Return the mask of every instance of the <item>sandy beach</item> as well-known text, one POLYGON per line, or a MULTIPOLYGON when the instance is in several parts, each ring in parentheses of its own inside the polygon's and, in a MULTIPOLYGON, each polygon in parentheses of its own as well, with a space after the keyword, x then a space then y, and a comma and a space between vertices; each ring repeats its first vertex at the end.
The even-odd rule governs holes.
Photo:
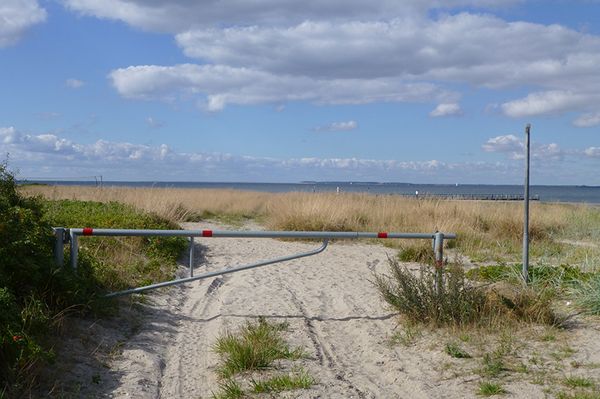
MULTIPOLYGON (((395 252, 383 246, 354 241, 332 243, 324 253, 311 257, 195 282, 151 293, 141 310, 130 309, 125 314, 125 320, 95 323, 82 330, 99 343, 93 356, 104 356, 104 366, 80 360, 78 368, 70 373, 71 383, 97 378, 97 384, 78 384, 78 393, 84 397, 141 398, 210 398, 218 391, 217 358, 212 346, 218 336, 260 316, 276 322, 286 321, 289 325, 285 337, 292 347, 302 347, 308 356, 293 363, 282 361, 277 366, 283 371, 302 366, 317 382, 310 389, 290 391, 276 396, 290 398, 453 398, 477 397, 477 383, 482 379, 474 372, 480 366, 474 359, 454 359, 444 352, 445 332, 423 332, 421 337, 409 345, 391 344, 391 336, 402 330, 397 315, 387 309, 371 282, 373 272, 386 272, 387 258, 395 252)), ((211 271, 317 248, 318 243, 254 239, 211 238, 198 240, 196 250, 197 273, 211 271)), ((596 338, 599 326, 587 324, 567 333, 574 353, 560 362, 570 372, 570 364, 600 364, 600 345, 596 338)), ((505 385, 509 397, 545 398, 544 384, 534 384, 529 377, 514 378, 505 385)), ((554 343, 534 343, 527 353, 543 353, 553 345, 559 347, 567 337, 560 334, 554 343)), ((217 225, 186 223, 183 228, 224 228, 217 225)), ((592 368, 578 368, 575 373, 594 376, 599 370, 592 368)), ((181 274, 186 274, 187 259, 182 259, 181 274)), ((419 270, 418 264, 407 264, 413 270, 419 270)))

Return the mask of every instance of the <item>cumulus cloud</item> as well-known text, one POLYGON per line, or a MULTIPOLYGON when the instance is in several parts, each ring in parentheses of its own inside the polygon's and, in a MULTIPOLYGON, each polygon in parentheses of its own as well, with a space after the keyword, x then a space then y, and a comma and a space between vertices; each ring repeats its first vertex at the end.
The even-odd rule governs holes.
POLYGON ((358 123, 353 120, 348 121, 334 122, 327 125, 321 126, 314 128, 315 131, 328 131, 332 132, 337 131, 347 131, 354 130, 358 128, 358 123))
POLYGON ((486 143, 482 145, 482 149, 486 152, 516 153, 522 151, 524 147, 523 142, 513 135, 506 135, 502 136, 497 136, 489 139, 486 143))
POLYGON ((318 104, 363 104, 377 102, 421 102, 436 99, 441 101, 456 98, 456 94, 441 89, 431 83, 407 82, 397 78, 359 79, 312 79, 307 77, 286 75, 278 75, 263 71, 222 65, 204 65, 183 64, 174 66, 141 66, 118 69, 111 72, 109 76, 114 86, 121 95, 128 98, 143 99, 159 99, 172 102, 178 98, 200 97, 202 106, 209 111, 220 111, 228 104, 247 105, 269 103, 277 104, 290 101, 306 101, 318 104))
POLYGON ((600 96, 595 93, 591 94, 571 91, 560 91, 556 90, 529 94, 527 97, 502 104, 502 110, 507 115, 514 118, 565 112, 571 110, 587 105, 592 98, 596 99, 600 96))
POLYGON ((450 9, 462 6, 469 6, 482 8, 504 6, 521 0, 375 0, 367 2, 362 0, 305 0, 300 3, 296 0, 228 0, 204 1, 188 0, 62 0, 68 8, 86 15, 122 21, 133 26, 147 30, 176 33, 198 27, 266 24, 284 26, 308 20, 318 21, 327 20, 341 21, 348 20, 381 20, 393 15, 410 15, 417 16, 425 14, 429 9, 450 9))
MULTIPOLYGON (((517 160, 525 158, 525 143, 514 135, 504 135, 491 138, 482 145, 482 149, 486 152, 504 153, 511 159, 517 160)), ((563 151, 558 144, 554 143, 547 144, 533 143, 531 146, 531 157, 535 159, 546 160, 560 160, 564 158, 564 156, 570 153, 576 154, 576 151, 563 151)))
POLYGON ((457 116, 462 114, 462 110, 459 104, 455 103, 444 103, 439 105, 432 111, 428 114, 432 117, 457 116))
POLYGON ((600 147, 589 147, 584 150, 584 154, 588 157, 593 158, 600 158, 600 147))
POLYGON ((0 48, 15 44, 28 29, 37 24, 44 22, 46 19, 46 11, 38 5, 37 0, 3 0, 0 4, 0 48))
MULTIPOLYGON (((435 0, 377 0, 366 2, 359 0, 307 1, 300 4, 295 0, 222 1, 200 2, 189 0, 63 0, 68 7, 86 15, 119 20, 144 29, 171 32, 186 55, 199 60, 199 65, 159 66, 155 65, 135 66, 114 71, 111 76, 119 92, 126 97, 176 99, 187 90, 187 97, 197 101, 196 94, 204 94, 204 108, 214 111, 222 109, 227 103, 256 104, 265 102, 306 101, 325 104, 344 103, 339 92, 348 92, 348 85, 353 86, 348 104, 390 101, 425 101, 440 104, 431 116, 444 116, 457 111, 441 104, 456 104, 461 94, 445 88, 465 84, 497 90, 528 85, 533 91, 522 98, 508 99, 498 108, 507 116, 514 118, 556 114, 571 111, 593 114, 599 112, 600 74, 600 37, 576 31, 562 26, 503 20, 492 15, 472 12, 472 8, 500 7, 515 1, 435 0), (214 73, 221 70, 233 81, 225 82, 214 73), (134 78, 131 84, 119 79, 120 75, 134 78), (159 80, 149 81, 143 77, 152 74, 159 80), (325 87, 333 93, 329 96, 318 87, 325 87), (441 13, 431 13, 431 9, 446 9, 441 13), (415 84, 422 93, 414 97, 415 84), (288 90, 301 88, 297 94, 288 90), (190 89, 184 87, 192 79, 190 89)), ((578 118, 573 124, 580 127, 582 123, 578 118)))
POLYGON ((73 78, 70 78, 65 81, 66 86, 73 89, 77 89, 82 87, 83 85, 84 87, 85 82, 81 80, 73 78))
POLYGON ((578 127, 591 127, 600 125, 600 112, 595 112, 597 113, 589 113, 581 115, 573 121, 573 124, 578 127))
POLYGON ((64 176, 67 169, 79 175, 102 175, 120 179, 129 179, 215 181, 238 181, 264 179, 264 169, 270 170, 269 177, 277 181, 344 179, 362 178, 371 180, 388 179, 399 181, 422 178, 437 179, 457 173, 481 173, 500 170, 506 167, 496 163, 449 163, 438 160, 410 161, 364 159, 356 158, 324 158, 304 157, 284 159, 202 152, 178 152, 164 144, 152 146, 131 143, 102 140, 87 144, 80 143, 52 134, 34 134, 22 132, 13 127, 1 127, 0 132, 0 151, 9 153, 24 177, 31 176, 50 178, 64 176))

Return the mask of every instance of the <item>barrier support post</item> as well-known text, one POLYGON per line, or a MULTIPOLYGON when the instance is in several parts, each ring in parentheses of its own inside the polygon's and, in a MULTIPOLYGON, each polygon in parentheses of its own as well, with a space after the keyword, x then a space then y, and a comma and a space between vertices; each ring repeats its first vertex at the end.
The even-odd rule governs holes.
POLYGON ((193 278, 194 260, 194 244, 195 244, 193 235, 192 237, 191 235, 189 238, 189 276, 193 278))
POLYGON ((64 239, 65 229, 62 227, 53 228, 55 238, 54 253, 55 264, 58 266, 63 266, 64 260, 64 239))
POLYGON ((71 267, 74 271, 75 270, 77 269, 78 257, 78 235, 73 232, 73 230, 69 230, 70 242, 70 261, 71 267))
POLYGON ((439 297, 443 291, 443 249, 444 233, 436 232, 434 236, 434 244, 435 266, 435 280, 436 290, 439 297))

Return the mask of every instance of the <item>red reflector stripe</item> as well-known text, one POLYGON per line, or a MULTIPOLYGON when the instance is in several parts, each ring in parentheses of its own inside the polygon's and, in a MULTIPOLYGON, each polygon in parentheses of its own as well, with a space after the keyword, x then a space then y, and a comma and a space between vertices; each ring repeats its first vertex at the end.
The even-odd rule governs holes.
POLYGON ((379 232, 377 237, 380 238, 388 238, 388 233, 384 232, 379 232))
POLYGON ((212 237, 213 235, 213 234, 212 230, 203 230, 202 233, 202 237, 212 237))
POLYGON ((83 235, 86 236, 91 236, 93 233, 93 229, 88 227, 89 228, 84 228, 83 231, 83 235))

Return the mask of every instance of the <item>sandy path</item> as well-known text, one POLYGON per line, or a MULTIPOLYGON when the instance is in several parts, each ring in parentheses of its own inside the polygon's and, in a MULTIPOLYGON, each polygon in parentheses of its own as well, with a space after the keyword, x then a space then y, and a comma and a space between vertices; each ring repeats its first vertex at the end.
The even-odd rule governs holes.
MULTIPOLYGON (((284 394, 277 397, 322 398, 452 398, 475 397, 477 378, 470 373, 460 374, 461 360, 452 359, 443 352, 444 342, 420 342, 417 347, 389 346, 389 338, 397 327, 397 318, 385 308, 370 280, 373 271, 384 272, 387 266, 387 256, 395 252, 380 245, 370 245, 358 242, 346 243, 334 242, 324 253, 311 257, 191 283, 156 295, 158 299, 142 330, 127 342, 119 359, 112 364, 113 375, 119 376, 118 385, 106 396, 122 398, 210 398, 218 389, 218 380, 215 370, 217 359, 211 348, 216 338, 227 329, 262 315, 278 321, 286 320, 290 326, 287 338, 291 345, 303 347, 310 357, 299 362, 318 382, 313 388, 284 394)), ((211 238, 199 240, 197 254, 198 273, 306 251, 320 244, 305 242, 285 242, 268 239, 247 239, 211 238)), ((544 397, 543 387, 524 382, 510 385, 512 397, 544 397)), ((210 225, 185 224, 185 228, 218 228, 210 225)))

